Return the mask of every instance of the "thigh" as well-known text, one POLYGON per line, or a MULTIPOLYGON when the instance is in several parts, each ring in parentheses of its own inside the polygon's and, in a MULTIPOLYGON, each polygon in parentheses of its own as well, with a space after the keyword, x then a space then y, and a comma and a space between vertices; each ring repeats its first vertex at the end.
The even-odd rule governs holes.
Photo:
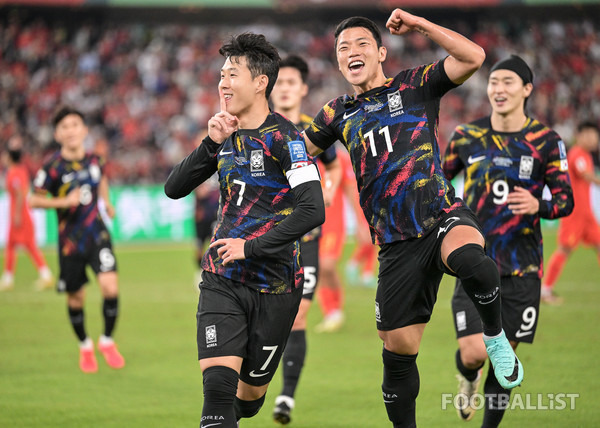
POLYGON ((508 339, 512 341, 519 342, 532 343, 536 332, 539 315, 540 298, 541 288, 541 281, 535 276, 526 276, 524 277, 506 277, 502 278, 501 296, 502 300, 502 318, 503 328, 508 339))
POLYGON ((317 281, 319 273, 319 244, 318 240, 312 240, 312 241, 301 243, 301 251, 302 263, 304 275, 303 298, 310 300, 312 300, 317 286, 317 281))
POLYGON ((117 263, 116 258, 113 252, 111 241, 106 241, 97 245, 90 249, 88 262, 93 270, 96 274, 110 272, 117 272, 117 263))
POLYGON ((197 336, 198 360, 229 356, 245 357, 248 340, 248 325, 246 313, 249 302, 245 302, 247 291, 253 291, 241 284, 206 271, 202 274, 203 280, 200 284, 200 291, 197 314, 197 336))
POLYGON ((302 296, 302 292, 299 288, 290 293, 278 295, 255 293, 258 301, 249 316, 248 335, 247 355, 242 364, 240 379, 247 384, 254 386, 265 385, 271 381, 277 368, 289 336, 302 296))
POLYGON ((584 221, 577 221, 573 222, 568 218, 561 219, 559 226, 558 235, 558 240, 559 244, 563 247, 572 249, 576 247, 579 243, 583 237, 585 225, 584 221))
POLYGON ((593 218, 589 220, 591 221, 586 222, 587 226, 583 238, 585 244, 591 246, 597 247, 600 246, 600 227, 593 218))
POLYGON ((455 330, 457 339, 475 334, 482 333, 483 329, 481 319, 473 303, 464 290, 459 279, 457 279, 454 292, 451 303, 454 321, 455 330))
POLYGON ((76 254, 66 256, 59 253, 59 260, 60 272, 59 279, 57 283, 57 291, 62 292, 75 293, 89 281, 86 273, 87 259, 82 255, 76 254))
POLYGON ((437 246, 435 234, 429 234, 422 238, 398 242, 382 246, 379 255, 379 274, 375 305, 377 329, 381 331, 387 331, 415 324, 427 323, 430 319, 437 296, 440 281, 443 273, 435 262, 437 246))

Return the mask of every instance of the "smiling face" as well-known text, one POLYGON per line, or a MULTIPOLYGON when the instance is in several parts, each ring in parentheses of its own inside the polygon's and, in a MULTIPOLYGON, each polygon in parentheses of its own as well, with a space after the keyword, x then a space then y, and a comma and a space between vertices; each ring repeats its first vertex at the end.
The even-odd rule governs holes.
POLYGON ((377 43, 371 32, 367 29, 363 27, 353 27, 343 30, 338 36, 336 48, 336 54, 339 68, 346 80, 356 88, 359 88, 363 92, 381 85, 385 82, 385 78, 382 68, 382 64, 386 57, 386 47, 377 47, 377 43))
POLYGON ((523 113, 525 100, 531 93, 533 87, 531 83, 525 84, 518 74, 513 71, 504 69, 498 69, 491 73, 488 80, 487 94, 494 113, 505 116, 515 112, 519 113, 523 113))
POLYGON ((78 114, 68 114, 56 124, 54 136, 57 142, 60 143, 64 150, 75 151, 80 150, 83 146, 84 141, 88 133, 88 129, 83 120, 78 114))
POLYGON ((221 71, 221 78, 218 86, 220 94, 224 99, 227 107, 227 112, 238 117, 248 111, 256 100, 257 96, 264 98, 264 94, 260 91, 265 89, 267 80, 266 75, 260 75, 253 78, 251 72, 247 66, 246 58, 242 56, 240 57, 228 57, 221 71))
POLYGON ((300 106, 303 98, 308 94, 308 86, 302 81, 302 77, 300 71, 293 67, 283 67, 279 69, 279 74, 271 95, 272 102, 276 111, 287 111, 296 108, 300 106))

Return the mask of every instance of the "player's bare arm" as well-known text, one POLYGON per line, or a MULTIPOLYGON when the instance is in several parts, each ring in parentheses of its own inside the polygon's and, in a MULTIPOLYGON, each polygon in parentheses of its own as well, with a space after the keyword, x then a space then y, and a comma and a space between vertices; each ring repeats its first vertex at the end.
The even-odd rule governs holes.
POLYGON ((485 59, 485 52, 481 47, 460 34, 446 28, 433 23, 423 18, 411 14, 401 9, 395 9, 391 14, 386 25, 392 35, 403 35, 413 31, 417 31, 430 39, 446 50, 450 56, 444 61, 444 68, 450 80, 457 84, 461 84, 480 68, 485 59))
POLYGON ((65 197, 47 197, 45 191, 40 191, 35 193, 30 196, 29 203, 31 208, 48 208, 52 209, 59 208, 70 208, 79 205, 80 195, 80 188, 78 187, 69 192, 65 197))
POLYGON ((305 141, 306 147, 311 156, 316 156, 322 152, 323 150, 311 142, 307 135, 305 131, 302 132, 305 141))
POLYGON ((109 190, 108 179, 103 175, 99 184, 99 195, 103 200, 105 204, 106 212, 110 218, 115 218, 115 209, 110 201, 109 196, 109 190))

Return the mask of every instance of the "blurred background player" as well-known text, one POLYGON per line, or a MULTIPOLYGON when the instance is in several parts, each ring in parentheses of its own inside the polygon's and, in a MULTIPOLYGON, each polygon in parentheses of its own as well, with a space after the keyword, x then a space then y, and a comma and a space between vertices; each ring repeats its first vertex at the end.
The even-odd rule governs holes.
MULTIPOLYGON (((334 149, 341 165, 341 181, 335 188, 331 203, 326 209, 326 217, 322 229, 322 234, 319 246, 319 253, 320 273, 319 278, 320 286, 318 292, 319 302, 324 319, 314 328, 317 333, 329 333, 337 331, 342 327, 345 321, 344 308, 344 291, 342 279, 338 271, 338 264, 342 256, 346 238, 345 203, 345 195, 356 194, 356 182, 353 175, 352 166, 348 154, 345 150, 338 150, 333 146, 326 150, 334 149)), ((356 216, 364 216, 360 210, 356 216)), ((351 202, 354 195, 346 198, 351 202)))
MULTIPOLYGON (((276 422, 287 425, 291 420, 291 411, 295 406, 294 396, 304 364, 307 350, 306 331, 307 315, 315 293, 319 279, 320 272, 319 257, 319 241, 321 233, 321 227, 317 227, 302 237, 300 243, 302 265, 304 269, 304 285, 302 298, 282 359, 283 383, 280 395, 276 397, 273 417, 276 422)), ((308 64, 300 57, 293 54, 281 60, 278 78, 271 94, 271 101, 275 111, 286 117, 295 124, 300 131, 304 130, 312 121, 311 117, 301 112, 302 102, 308 91, 307 83, 309 72, 308 64)), ((325 185, 323 191, 326 208, 330 203, 332 190, 340 182, 341 168, 334 149, 321 153, 317 159, 317 163, 324 178, 325 185)))
MULTIPOLYGON (((194 218, 196 239, 195 242, 195 260, 197 268, 195 276, 195 287, 197 287, 201 280, 202 268, 202 261, 207 244, 212 236, 213 230, 217 217, 219 202, 219 187, 217 174, 215 174, 209 179, 197 187, 194 191, 195 202, 194 207, 194 218)), ((204 128, 200 133, 197 139, 199 143, 208 135, 208 131, 204 128)))
POLYGON ((53 120, 55 140, 62 146, 39 170, 34 181, 35 192, 31 197, 31 207, 56 209, 59 225, 59 253, 60 275, 57 288, 59 292, 66 292, 69 319, 80 342, 80 369, 87 373, 96 372, 98 368, 94 350, 94 344, 87 334, 84 323, 85 285, 88 281, 85 267, 90 266, 96 275, 103 298, 104 333, 98 339, 98 347, 110 367, 118 370, 126 364, 112 337, 118 315, 118 302, 119 296, 116 258, 113 253, 110 235, 101 217, 98 205, 100 197, 104 202, 107 214, 112 218, 116 212, 109 199, 108 181, 103 172, 104 161, 94 154, 87 153, 84 144, 88 131, 83 114, 74 108, 66 106, 58 109, 53 120))
POLYGON ((2 159, 7 168, 6 177, 6 188, 9 195, 10 203, 8 239, 5 250, 5 261, 4 270, 0 282, 0 291, 12 289, 14 285, 14 276, 17 262, 16 251, 19 246, 23 246, 33 261, 39 273, 39 278, 35 284, 38 290, 50 289, 54 284, 54 280, 43 255, 36 244, 34 225, 27 200, 30 189, 30 177, 26 167, 22 164, 23 150, 22 136, 16 135, 9 139, 6 152, 3 153, 2 159))
MULTIPOLYGON (((491 115, 457 127, 446 150, 442 166, 447 178, 452 179, 465 170, 464 200, 478 217, 486 239, 487 254, 495 261, 501 276, 502 322, 505 333, 514 350, 520 342, 532 343, 537 326, 540 298, 540 284, 543 271, 543 251, 540 218, 552 219, 568 215, 573 208, 573 196, 569 180, 565 144, 557 133, 526 114, 525 106, 533 89, 533 72, 522 58, 513 55, 494 64, 488 79, 487 93, 492 109, 491 115), (542 200, 545 185, 551 193, 551 200, 542 200)), ((471 420, 475 411, 473 396, 477 391, 481 378, 480 370, 487 358, 483 337, 481 319, 463 287, 458 279, 451 305, 459 347, 456 356, 461 401, 457 410, 462 420, 471 420)), ((485 383, 485 412, 482 427, 495 427, 499 425, 508 401, 511 392, 501 387, 490 367, 485 383)))
POLYGON ((345 193, 348 203, 353 205, 355 216, 355 236, 356 242, 354 249, 347 262, 345 268, 345 277, 347 282, 351 284, 364 286, 370 288, 375 288, 377 284, 376 270, 377 266, 377 248, 372 242, 368 223, 364 217, 361 210, 358 195, 356 191, 356 180, 352 174, 353 187, 345 193))
POLYGON ((568 217, 561 219, 558 234, 558 247, 550 257, 542 289, 542 301, 548 304, 558 304, 562 303, 562 298, 555 295, 554 286, 561 273, 566 261, 574 249, 581 243, 591 246, 595 249, 600 263, 600 227, 592 209, 590 192, 592 183, 600 186, 600 176, 595 175, 594 164, 591 153, 598 150, 599 142, 599 129, 597 124, 593 122, 584 122, 578 125, 574 146, 568 152, 568 162, 575 203, 572 214, 568 217))

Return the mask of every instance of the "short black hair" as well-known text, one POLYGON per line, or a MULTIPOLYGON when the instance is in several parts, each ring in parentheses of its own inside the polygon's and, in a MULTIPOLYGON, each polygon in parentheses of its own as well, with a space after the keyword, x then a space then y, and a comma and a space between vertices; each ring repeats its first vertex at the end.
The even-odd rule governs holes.
POLYGON ((335 37, 335 47, 337 50, 337 44, 338 38, 342 31, 351 28, 365 28, 370 31, 376 41, 378 49, 382 46, 382 40, 381 33, 379 29, 375 23, 371 20, 365 17, 355 16, 356 17, 351 17, 344 20, 336 27, 334 35, 335 37))
POLYGON ((22 157, 22 151, 21 149, 13 150, 9 149, 7 151, 10 158, 13 163, 19 163, 22 157))
POLYGON ((304 59, 297 55, 290 55, 283 59, 282 59, 279 66, 280 68, 289 67, 293 68, 299 71, 302 79, 303 83, 307 83, 309 72, 309 68, 307 63, 304 59))
POLYGON ((579 123, 577 127, 577 132, 581 132, 584 130, 589 129, 593 129, 598 133, 600 134, 600 128, 597 123, 591 120, 587 120, 579 123))
POLYGON ((260 75, 266 75, 268 79, 268 83, 265 94, 268 99, 278 76, 280 57, 276 48, 266 40, 265 36, 261 34, 247 33, 243 33, 231 38, 229 42, 225 44, 219 49, 219 53, 226 58, 245 57, 248 69, 250 70, 253 79, 260 75))
POLYGON ((58 107, 54 115, 53 120, 53 125, 55 129, 59 123, 67 116, 73 114, 79 116, 85 124, 85 117, 82 112, 70 106, 65 106, 58 107))

